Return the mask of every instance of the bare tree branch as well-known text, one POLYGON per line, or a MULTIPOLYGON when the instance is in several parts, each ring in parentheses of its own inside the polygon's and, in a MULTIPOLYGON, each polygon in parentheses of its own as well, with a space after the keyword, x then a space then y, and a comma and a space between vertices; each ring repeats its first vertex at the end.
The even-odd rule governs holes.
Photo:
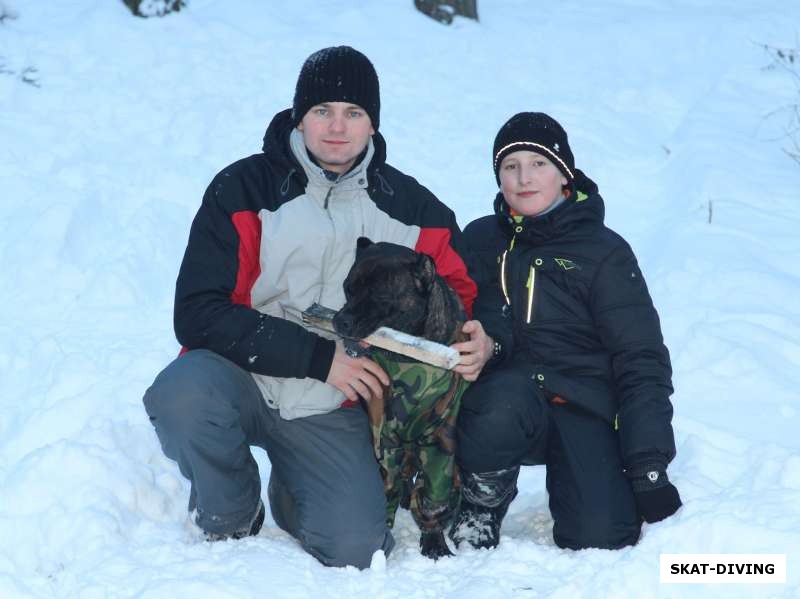
POLYGON ((787 120, 784 126, 784 137, 789 139, 791 148, 783 148, 784 152, 800 165, 800 45, 794 48, 781 47, 768 44, 759 44, 772 59, 771 63, 764 67, 765 70, 773 70, 780 69, 789 74, 794 79, 798 99, 795 103, 784 106, 769 113, 766 118, 770 118, 779 114, 787 114, 787 120))
POLYGON ((0 0, 0 24, 4 24, 8 20, 13 20, 18 18, 18 14, 9 6, 4 2, 0 0))
POLYGON ((20 80, 26 83, 35 87, 40 88, 41 86, 39 79, 38 73, 38 69, 34 67, 26 67, 20 74, 20 80))

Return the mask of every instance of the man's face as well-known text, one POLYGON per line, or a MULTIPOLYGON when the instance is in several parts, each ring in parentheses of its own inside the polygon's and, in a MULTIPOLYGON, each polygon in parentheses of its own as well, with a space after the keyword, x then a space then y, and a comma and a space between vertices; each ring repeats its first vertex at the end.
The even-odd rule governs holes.
POLYGON ((374 134, 371 120, 364 109, 356 105, 344 102, 328 102, 312 106, 297 127, 303 134, 306 147, 324 169, 339 173, 346 173, 366 147, 370 136, 374 134))

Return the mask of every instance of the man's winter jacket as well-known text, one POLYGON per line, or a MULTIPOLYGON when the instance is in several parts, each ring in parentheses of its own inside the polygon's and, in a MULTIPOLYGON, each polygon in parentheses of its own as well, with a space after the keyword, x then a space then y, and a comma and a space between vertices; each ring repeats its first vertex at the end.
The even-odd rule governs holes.
POLYGON ((604 225, 604 204, 595 184, 579 171, 570 197, 554 210, 538 217, 512 217, 501 193, 495 199, 495 214, 473 221, 463 233, 474 259, 473 273, 480 289, 475 305, 475 317, 481 320, 490 335, 503 343, 504 364, 522 365, 536 379, 548 398, 556 396, 607 419, 611 426, 619 426, 622 455, 627 466, 644 461, 665 466, 676 454, 671 423, 671 369, 668 351, 664 345, 658 316, 633 252, 625 240, 604 225))
POLYGON ((265 134, 263 152, 241 160, 222 170, 210 183, 191 228, 189 240, 177 281, 174 320, 177 339, 188 349, 205 348, 220 354, 252 373, 268 404, 288 419, 328 412, 343 404, 345 396, 325 383, 336 348, 331 336, 304 327, 300 313, 315 302, 337 310, 345 303, 342 283, 354 260, 357 237, 394 242, 431 255, 439 273, 458 294, 469 312, 477 290, 461 257, 461 234, 452 212, 419 183, 385 163, 385 143, 379 133, 372 137, 362 159, 347 173, 337 177, 319 167, 308 155, 301 132, 292 127, 289 109, 276 115, 265 134))

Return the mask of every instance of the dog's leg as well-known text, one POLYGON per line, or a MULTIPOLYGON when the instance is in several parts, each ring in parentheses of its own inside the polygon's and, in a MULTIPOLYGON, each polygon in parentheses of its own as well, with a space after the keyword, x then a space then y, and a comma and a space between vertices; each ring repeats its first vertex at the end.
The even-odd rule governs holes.
POLYGON ((444 541, 443 531, 452 519, 458 504, 459 494, 458 474, 455 459, 455 426, 462 395, 468 384, 459 375, 453 374, 445 391, 441 393, 433 406, 428 420, 429 426, 426 432, 426 444, 420 448, 419 460, 421 465, 416 491, 412 500, 412 512, 422 532, 420 543, 421 552, 432 559, 452 555, 444 541))
POLYGON ((384 483, 384 492, 386 497, 387 507, 386 520, 389 527, 393 527, 397 509, 401 499, 402 489, 402 480, 401 467, 404 451, 402 447, 388 447, 384 444, 380 461, 381 471, 384 483))
POLYGON ((387 503, 387 524, 392 528, 397 508, 403 504, 407 487, 419 467, 413 452, 404 444, 401 435, 397 434, 396 421, 389 419, 383 429, 382 444, 382 457, 380 461, 387 503))

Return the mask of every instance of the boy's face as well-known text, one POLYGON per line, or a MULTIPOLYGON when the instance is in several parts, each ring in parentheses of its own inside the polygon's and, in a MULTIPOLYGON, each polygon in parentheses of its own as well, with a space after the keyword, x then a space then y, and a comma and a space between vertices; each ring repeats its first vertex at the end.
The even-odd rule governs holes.
POLYGON ((303 133, 305 145, 323 168, 340 174, 347 172, 366 147, 370 137, 374 132, 370 118, 364 109, 356 105, 344 102, 327 102, 313 106, 304 116, 297 128, 303 133))
POLYGON ((567 180, 559 170, 549 159, 542 155, 531 151, 521 150, 508 155, 502 160, 499 171, 501 190, 507 203, 516 213, 526 216, 533 216, 542 212, 549 208, 562 194, 562 186, 567 184, 567 180))

